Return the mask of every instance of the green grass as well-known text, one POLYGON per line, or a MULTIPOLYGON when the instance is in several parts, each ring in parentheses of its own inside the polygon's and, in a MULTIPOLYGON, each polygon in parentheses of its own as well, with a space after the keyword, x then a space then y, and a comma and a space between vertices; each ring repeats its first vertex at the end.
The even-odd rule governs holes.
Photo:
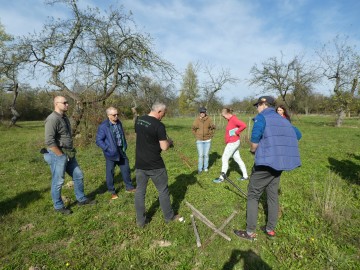
MULTIPOLYGON (((333 118, 322 116, 301 116, 293 122, 304 133, 300 146, 303 167, 282 174, 280 201, 282 212, 277 228, 277 237, 270 241, 259 231, 258 240, 252 243, 236 238, 232 230, 246 227, 246 201, 235 188, 227 184, 213 184, 211 180, 218 176, 221 166, 221 157, 224 146, 223 127, 219 127, 213 140, 211 151, 211 167, 208 174, 197 175, 197 156, 195 144, 190 129, 193 119, 178 118, 174 119, 164 118, 169 134, 175 142, 175 148, 163 153, 169 176, 169 185, 174 209, 185 217, 186 224, 177 223, 165 224, 157 200, 157 193, 153 183, 149 184, 145 203, 153 219, 145 229, 136 228, 133 195, 125 193, 117 167, 116 184, 120 196, 119 200, 111 201, 105 185, 105 162, 101 151, 95 144, 78 148, 77 159, 85 175, 85 192, 98 201, 96 206, 76 207, 74 194, 71 188, 63 188, 63 195, 69 198, 74 212, 71 216, 62 216, 53 211, 50 193, 50 171, 39 151, 43 144, 44 127, 42 122, 19 122, 20 128, 0 127, 1 156, 0 169, 0 269, 28 269, 33 266, 42 269, 360 269, 359 236, 360 218, 359 214, 360 204, 360 120, 356 118, 346 120, 343 128, 332 127, 333 118), (208 242, 213 232, 199 220, 196 221, 203 247, 197 248, 186 201, 190 202, 218 227, 237 209, 238 213, 223 231, 233 240, 229 242, 217 235, 212 241, 208 242), (170 246, 161 246, 162 241, 167 241, 170 246)), ((133 170, 135 144, 131 121, 124 121, 129 144, 128 155, 133 170)), ((242 137, 241 154, 249 171, 254 159, 249 152, 248 138, 246 131, 242 137)), ((230 164, 229 176, 234 182, 239 175, 237 165, 233 160, 230 164)), ((265 224, 265 217, 262 204, 260 204, 258 226, 265 224)), ((244 181, 235 183, 246 192, 248 184, 244 181)), ((243 116, 244 121, 248 122, 249 116, 243 116)))

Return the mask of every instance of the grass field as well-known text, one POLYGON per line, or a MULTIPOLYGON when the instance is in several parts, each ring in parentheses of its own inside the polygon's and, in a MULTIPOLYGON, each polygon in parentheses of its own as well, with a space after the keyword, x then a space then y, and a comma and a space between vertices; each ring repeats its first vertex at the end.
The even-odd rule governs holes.
MULTIPOLYGON (((116 175, 119 199, 111 201, 105 185, 105 163, 101 150, 94 144, 84 147, 78 147, 77 159, 85 175, 85 189, 87 194, 99 202, 94 206, 77 207, 73 189, 64 186, 63 193, 74 212, 71 216, 63 216, 54 212, 50 195, 50 170, 39 151, 43 146, 44 127, 42 122, 19 122, 20 128, 7 128, 0 125, 0 269, 209 269, 360 269, 360 142, 360 120, 356 118, 346 120, 342 128, 332 127, 333 118, 322 116, 301 116, 293 122, 304 133, 300 145, 302 167, 282 174, 280 202, 282 211, 277 228, 277 238, 269 240, 258 230, 258 241, 249 242, 237 238, 232 232, 234 228, 245 228, 246 201, 236 189, 228 184, 213 184, 211 180, 218 176, 221 166, 221 157, 224 146, 223 138, 224 128, 220 123, 212 144, 210 159, 210 171, 206 174, 197 175, 197 156, 195 142, 190 131, 193 119, 169 118, 164 119, 169 134, 175 142, 175 148, 163 153, 169 176, 169 186, 174 209, 185 217, 186 222, 165 224, 157 200, 157 193, 152 183, 149 184, 146 203, 151 222, 144 230, 136 227, 133 195, 125 193, 118 169, 116 175), (202 244, 202 248, 197 248, 190 217, 191 211, 186 202, 191 203, 218 227, 236 210, 237 214, 222 231, 232 239, 228 241, 217 235, 210 241, 213 231, 196 218, 197 226, 202 244)), ((133 170, 135 141, 131 121, 124 121, 129 145, 128 156, 133 170)), ((248 151, 248 132, 242 134, 241 154, 249 171, 254 159, 248 151)), ((243 190, 247 190, 247 181, 238 182, 239 172, 235 162, 231 161, 229 176, 243 190)), ((264 225, 265 219, 263 207, 260 203, 258 226, 264 225)), ((242 116, 247 124, 250 116, 242 116)), ((66 182, 72 180, 67 176, 66 182)))

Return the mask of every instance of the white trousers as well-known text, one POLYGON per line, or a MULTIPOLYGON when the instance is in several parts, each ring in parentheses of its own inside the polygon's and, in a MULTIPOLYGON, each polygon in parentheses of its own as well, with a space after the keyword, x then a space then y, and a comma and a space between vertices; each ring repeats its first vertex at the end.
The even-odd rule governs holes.
MULTIPOLYGON (((241 159, 239 150, 240 144, 240 140, 237 141, 232 143, 228 143, 225 148, 222 157, 222 167, 221 172, 226 174, 229 166, 229 160, 232 156, 236 163, 238 164, 244 178, 248 178, 248 176, 245 164, 242 159, 241 159)), ((224 177, 220 176, 221 180, 222 179, 224 177)))

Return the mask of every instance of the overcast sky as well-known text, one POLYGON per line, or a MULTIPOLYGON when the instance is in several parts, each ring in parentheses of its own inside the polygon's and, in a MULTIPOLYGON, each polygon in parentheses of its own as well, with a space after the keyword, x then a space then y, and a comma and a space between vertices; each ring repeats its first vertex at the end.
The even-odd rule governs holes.
MULTIPOLYGON (((242 99, 258 93, 260 89, 250 88, 246 83, 251 67, 262 62, 271 57, 280 57, 281 52, 288 58, 304 53, 307 59, 315 59, 314 50, 320 48, 323 44, 332 40, 337 35, 348 35, 352 45, 359 45, 360 37, 360 0, 354 0, 126 0, 122 1, 110 0, 80 0, 80 6, 96 6, 102 9, 107 9, 111 4, 115 7, 123 6, 125 11, 131 11, 139 30, 150 34, 153 38, 156 51, 164 58, 174 64, 178 71, 183 72, 189 62, 199 62, 219 68, 229 69, 233 76, 240 79, 240 83, 235 86, 226 85, 220 96, 228 103, 232 98, 242 99)), ((30 32, 39 31, 46 20, 47 16, 63 18, 67 14, 64 9, 45 6, 43 0, 0 0, 0 21, 4 26, 6 32, 14 36, 25 35, 30 32)), ((328 90, 319 87, 318 91, 327 94, 328 90)), ((200 83, 203 79, 203 75, 199 74, 200 83)))

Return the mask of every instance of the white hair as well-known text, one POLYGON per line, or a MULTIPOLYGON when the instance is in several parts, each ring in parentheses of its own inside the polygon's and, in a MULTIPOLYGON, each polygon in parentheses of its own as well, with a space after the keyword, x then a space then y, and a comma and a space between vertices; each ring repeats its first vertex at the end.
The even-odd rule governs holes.
POLYGON ((166 109, 166 105, 163 103, 159 102, 155 102, 152 106, 151 110, 155 112, 162 111, 164 111, 166 109))
POLYGON ((109 115, 111 111, 117 111, 117 109, 113 107, 110 107, 106 109, 106 114, 109 115))

